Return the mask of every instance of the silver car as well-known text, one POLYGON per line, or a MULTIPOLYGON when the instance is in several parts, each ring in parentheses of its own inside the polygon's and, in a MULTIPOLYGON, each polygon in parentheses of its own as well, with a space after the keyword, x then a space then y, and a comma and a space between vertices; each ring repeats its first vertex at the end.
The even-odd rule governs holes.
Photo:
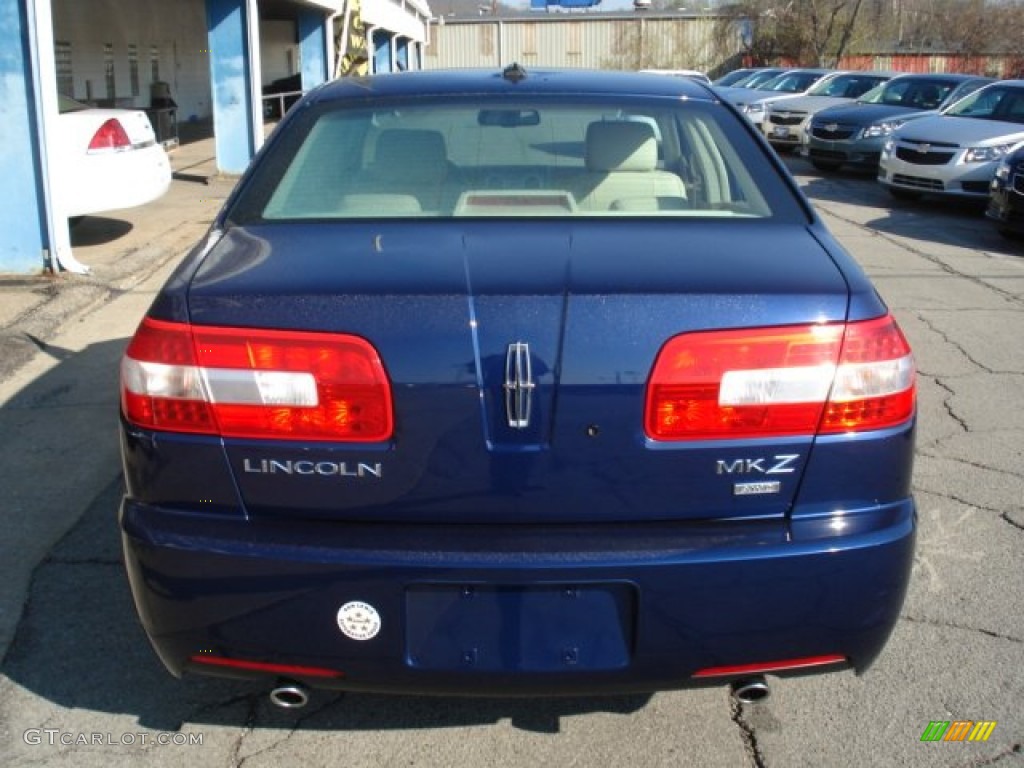
POLYGON ((924 193, 982 200, 988 199, 990 184, 1000 160, 1019 143, 1024 141, 1024 80, 998 81, 976 91, 938 115, 915 120, 898 128, 884 144, 879 165, 878 181, 888 188, 891 194, 900 198, 918 198, 924 193))
POLYGON ((763 121, 767 105, 775 101, 802 95, 823 78, 837 74, 834 70, 824 69, 793 69, 782 73, 755 88, 718 89, 719 95, 736 106, 752 123, 759 126, 763 121))
POLYGON ((783 73, 789 71, 789 68, 781 67, 761 67, 747 70, 739 79, 731 79, 731 73, 712 82, 716 91, 720 92, 723 96, 727 94, 727 89, 754 89, 783 73))

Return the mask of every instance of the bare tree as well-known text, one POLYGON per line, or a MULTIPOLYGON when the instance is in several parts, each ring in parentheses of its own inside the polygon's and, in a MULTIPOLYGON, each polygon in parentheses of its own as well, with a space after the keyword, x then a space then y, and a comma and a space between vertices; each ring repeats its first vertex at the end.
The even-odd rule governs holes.
POLYGON ((893 32, 892 39, 899 50, 908 52, 956 54, 963 58, 965 70, 981 71, 977 57, 990 57, 994 55, 1010 62, 1000 69, 990 63, 986 73, 996 75, 1021 75, 1020 66, 1013 62, 1024 58, 1024 5, 1017 0, 893 0, 893 32))
POLYGON ((716 25, 715 34, 719 47, 725 48, 740 34, 743 44, 745 58, 757 63, 776 62, 782 60, 799 63, 803 54, 803 43, 793 8, 794 2, 781 3, 770 0, 746 0, 740 3, 720 9, 719 21, 716 25))
POLYGON ((733 41, 741 24, 751 32, 743 36, 745 58, 761 64, 775 63, 823 66, 836 66, 843 56, 852 53, 917 53, 954 54, 962 58, 962 70, 983 72, 998 76, 1024 76, 1024 0, 741 0, 737 4, 720 8, 720 19, 715 30, 719 41, 733 41))
POLYGON ((776 61, 783 60, 796 64, 819 66, 834 66, 855 41, 863 0, 791 0, 784 2, 773 0, 747 0, 741 4, 723 9, 723 18, 720 24, 720 35, 733 35, 736 24, 743 20, 753 27, 747 52, 752 59, 760 61, 776 61))
POLYGON ((835 66, 847 50, 864 0, 804 0, 799 4, 808 15, 807 43, 813 53, 818 66, 835 66))

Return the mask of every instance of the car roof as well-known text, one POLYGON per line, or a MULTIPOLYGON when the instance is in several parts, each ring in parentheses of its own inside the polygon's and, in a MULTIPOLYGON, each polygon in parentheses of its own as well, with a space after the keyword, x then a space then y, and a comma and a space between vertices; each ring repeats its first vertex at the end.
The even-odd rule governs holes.
POLYGON ((839 70, 828 68, 802 68, 791 68, 785 69, 778 73, 775 77, 760 84, 751 90, 766 90, 763 86, 793 75, 814 74, 819 74, 823 76, 839 74, 848 70, 839 70))
POLYGON ((832 68, 808 67, 799 67, 785 70, 785 73, 811 73, 836 74, 849 72, 851 70, 843 70, 832 68))
POLYGON ((958 73, 943 73, 935 72, 923 73, 901 72, 892 78, 893 81, 913 78, 917 80, 927 81, 931 80, 963 82, 971 80, 994 80, 991 78, 981 75, 958 73))
POLYGON ((1002 79, 1000 80, 996 80, 986 85, 986 88, 996 85, 1017 87, 1020 88, 1024 88, 1024 79, 1002 79))
POLYGON ((313 91, 310 98, 317 103, 349 98, 460 95, 464 94, 497 95, 516 94, 637 95, 691 98, 712 101, 715 97, 708 87, 690 78, 678 78, 630 72, 541 68, 525 68, 512 65, 503 69, 460 69, 411 71, 359 77, 345 77, 328 83, 313 91))

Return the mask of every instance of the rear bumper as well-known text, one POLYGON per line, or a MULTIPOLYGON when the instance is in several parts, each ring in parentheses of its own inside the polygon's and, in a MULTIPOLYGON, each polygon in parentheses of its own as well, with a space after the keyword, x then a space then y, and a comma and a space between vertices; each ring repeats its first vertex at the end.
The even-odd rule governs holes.
POLYGON ((407 526, 225 520, 205 515, 170 511, 125 501, 120 512, 127 569, 139 614, 158 655, 175 676, 189 671, 240 676, 276 674, 203 663, 205 657, 301 667, 289 676, 316 687, 412 693, 485 695, 615 693, 719 684, 742 674, 725 672, 703 677, 702 670, 837 654, 849 661, 795 673, 850 667, 863 672, 882 649, 895 623, 904 598, 912 562, 916 520, 913 501, 796 524, 747 522, 713 526, 663 524, 583 527, 407 526), (353 601, 373 607, 379 629, 370 639, 353 639, 340 631, 339 608, 353 601), (301 668, 334 671, 335 675, 303 675, 301 668))
POLYGON ((141 206, 159 198, 167 192, 172 179, 172 172, 168 155, 159 143, 146 147, 108 154, 86 155, 69 166, 61 179, 65 207, 68 217, 92 214, 141 206))

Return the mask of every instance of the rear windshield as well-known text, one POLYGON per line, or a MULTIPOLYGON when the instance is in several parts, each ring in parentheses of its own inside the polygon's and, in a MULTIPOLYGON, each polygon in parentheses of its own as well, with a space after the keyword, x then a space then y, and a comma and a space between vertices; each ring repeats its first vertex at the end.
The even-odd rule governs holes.
POLYGON ((616 108, 603 104, 566 104, 563 100, 500 102, 395 104, 371 108, 329 104, 301 110, 282 129, 255 169, 228 217, 236 223, 314 219, 506 217, 707 216, 767 219, 784 211, 798 215, 799 201, 738 118, 719 104, 662 99, 655 105, 616 108))

